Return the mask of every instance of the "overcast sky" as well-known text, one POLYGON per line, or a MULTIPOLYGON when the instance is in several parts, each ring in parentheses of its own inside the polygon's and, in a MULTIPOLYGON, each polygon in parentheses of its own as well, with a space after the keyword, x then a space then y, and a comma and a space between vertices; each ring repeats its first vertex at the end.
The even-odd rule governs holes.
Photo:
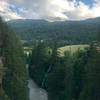
POLYGON ((99 17, 100 15, 100 0, 0 0, 0 16, 2 16, 5 20, 20 19, 43 19, 51 21, 70 20, 83 20, 83 19, 99 17))

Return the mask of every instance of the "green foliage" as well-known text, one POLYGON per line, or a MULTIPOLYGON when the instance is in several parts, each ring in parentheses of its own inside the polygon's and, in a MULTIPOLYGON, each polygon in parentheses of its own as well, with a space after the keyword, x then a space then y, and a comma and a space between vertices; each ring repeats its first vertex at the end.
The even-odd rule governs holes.
POLYGON ((83 21, 72 21, 56 22, 49 22, 42 20, 27 20, 29 19, 23 20, 15 20, 8 22, 8 26, 9 25, 15 30, 17 34, 20 38, 20 39, 24 40, 28 40, 30 43, 30 40, 45 40, 47 43, 49 39, 50 41, 54 40, 57 40, 59 45, 62 46, 68 44, 79 44, 86 43, 84 44, 91 43, 95 38, 96 40, 96 36, 98 32, 98 27, 100 24, 100 18, 94 18, 96 19, 91 19, 83 21))
POLYGON ((44 49, 48 47, 45 46, 44 48, 43 44, 40 43, 36 48, 34 46, 33 53, 31 59, 33 64, 38 66, 32 66, 33 69, 30 70, 33 76, 32 79, 36 81, 39 85, 41 87, 46 89, 48 93, 49 100, 73 100, 71 99, 78 100, 99 100, 100 98, 99 94, 100 86, 99 87, 100 82, 99 78, 100 76, 99 71, 100 73, 100 67, 99 69, 100 63, 100 53, 99 44, 97 43, 95 43, 91 46, 87 48, 77 50, 77 52, 71 53, 73 51, 69 51, 67 50, 64 54, 64 56, 59 56, 61 55, 58 49, 57 50, 57 45, 53 45, 55 46, 52 48, 48 48, 50 49, 50 53, 48 56, 47 53, 48 49, 44 49), (47 63, 42 65, 43 61, 47 63), (45 55, 47 56, 44 56, 45 55), (47 60, 44 60, 45 59, 47 60))
POLYGON ((88 49, 87 51, 83 50, 85 51, 78 51, 76 54, 76 59, 73 65, 73 98, 76 100, 78 100, 81 92, 84 86, 84 84, 86 80, 85 81, 86 75, 86 70, 85 66, 87 63, 88 58, 89 54, 88 53, 88 49))
POLYGON ((48 74, 47 83, 47 88, 49 100, 66 100, 66 90, 65 85, 66 87, 65 81, 66 73, 65 75, 66 71, 65 68, 61 67, 63 65, 61 64, 57 64, 57 65, 53 67, 55 67, 52 72, 48 74))
POLYGON ((10 97, 7 96, 2 88, 0 88, 0 100, 8 100, 12 100, 8 98, 10 97))
POLYGON ((48 94, 49 100, 62 100, 63 99, 64 100, 66 96, 65 93, 65 87, 64 89, 65 85, 65 81, 64 83, 65 76, 65 72, 66 72, 64 67, 63 66, 64 64, 60 58, 59 55, 57 48, 57 46, 55 43, 52 49, 52 53, 50 58, 48 62, 49 63, 48 68, 46 72, 45 83, 46 89, 48 92, 48 94))
POLYGON ((28 93, 27 84, 27 78, 25 65, 24 60, 24 56, 21 44, 13 31, 7 27, 9 26, 5 25, 7 24, 1 21, 3 20, 0 20, 0 26, 1 24, 0 31, 2 34, 2 38, 1 47, 2 51, 1 55, 3 56, 5 61, 3 63, 4 67, 7 69, 4 77, 3 78, 3 87, 5 92, 9 97, 12 100, 28 100, 28 95, 27 91, 28 93))
POLYGON ((36 81, 40 87, 41 85, 42 87, 42 83, 45 72, 47 68, 47 64, 49 57, 49 50, 47 46, 46 48, 46 44, 42 42, 40 42, 34 46, 32 51, 32 55, 30 57, 31 61, 30 59, 29 69, 29 73, 31 78, 35 80, 33 81, 36 81))
POLYGON ((95 44, 91 46, 90 52, 90 56, 88 60, 88 62, 86 66, 87 71, 86 76, 86 80, 85 85, 82 92, 79 100, 99 100, 100 98, 100 51, 99 53, 96 46, 95 48, 95 44))

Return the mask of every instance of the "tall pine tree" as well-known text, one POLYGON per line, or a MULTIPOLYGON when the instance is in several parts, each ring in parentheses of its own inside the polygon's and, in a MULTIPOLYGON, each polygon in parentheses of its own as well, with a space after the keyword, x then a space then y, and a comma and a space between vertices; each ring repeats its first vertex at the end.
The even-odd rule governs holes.
POLYGON ((78 100, 100 100, 100 48, 98 51, 98 47, 100 46, 96 45, 99 43, 95 43, 91 45, 90 52, 90 56, 88 62, 86 66, 87 71, 86 78, 86 82, 82 92, 81 91, 80 99, 78 100))
POLYGON ((3 20, 0 20, 2 24, 1 25, 1 31, 0 33, 2 38, 1 45, 1 55, 3 56, 4 60, 3 65, 4 63, 4 67, 8 70, 6 70, 6 73, 3 79, 3 87, 5 91, 6 95, 7 94, 11 100, 28 100, 28 95, 27 82, 27 78, 25 65, 24 60, 24 56, 21 44, 13 31, 7 27, 9 26, 5 25, 7 24, 1 21, 3 20))

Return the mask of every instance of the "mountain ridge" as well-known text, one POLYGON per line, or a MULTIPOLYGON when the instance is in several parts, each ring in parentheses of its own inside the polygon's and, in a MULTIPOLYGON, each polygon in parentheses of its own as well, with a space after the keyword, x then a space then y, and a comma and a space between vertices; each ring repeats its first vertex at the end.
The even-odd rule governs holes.
POLYGON ((100 17, 96 17, 98 18, 94 18, 78 21, 62 21, 50 22, 43 20, 24 19, 15 20, 9 21, 7 22, 10 27, 14 30, 20 39, 29 41, 30 40, 50 40, 55 39, 60 41, 60 40, 66 43, 69 43, 70 45, 70 41, 73 45, 73 43, 77 44, 78 42, 85 43, 91 42, 96 36, 98 32, 98 26, 100 26, 100 17))

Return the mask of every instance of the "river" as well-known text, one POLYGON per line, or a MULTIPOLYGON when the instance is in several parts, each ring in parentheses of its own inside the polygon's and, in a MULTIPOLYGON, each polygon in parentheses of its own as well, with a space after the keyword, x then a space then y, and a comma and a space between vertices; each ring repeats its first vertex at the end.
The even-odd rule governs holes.
POLYGON ((47 92, 43 89, 39 88, 33 80, 29 80, 28 83, 29 92, 29 96, 30 100, 48 100, 47 92))
MULTIPOLYGON (((37 85, 33 80, 29 79, 28 81, 29 95, 30 100, 48 100, 48 96, 46 91, 43 89, 38 87, 37 85)), ((26 66, 27 70, 28 68, 28 63, 26 66)))

